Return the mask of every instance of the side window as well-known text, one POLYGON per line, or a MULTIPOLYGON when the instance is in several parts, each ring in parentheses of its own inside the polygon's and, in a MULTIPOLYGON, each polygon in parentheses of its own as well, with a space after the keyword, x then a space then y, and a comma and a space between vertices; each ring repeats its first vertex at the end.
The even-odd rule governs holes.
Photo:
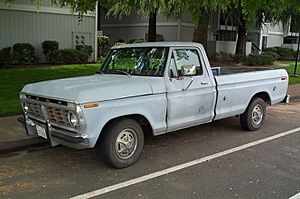
POLYGON ((203 71, 197 50, 191 49, 179 49, 174 51, 175 60, 176 64, 175 65, 177 68, 177 73, 180 74, 181 74, 182 66, 185 66, 196 67, 196 74, 194 75, 202 75, 203 73, 203 71))

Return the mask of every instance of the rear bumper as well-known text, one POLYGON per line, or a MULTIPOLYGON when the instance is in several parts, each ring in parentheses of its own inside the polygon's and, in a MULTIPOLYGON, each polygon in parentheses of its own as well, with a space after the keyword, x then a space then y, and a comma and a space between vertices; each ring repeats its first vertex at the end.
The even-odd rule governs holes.
POLYGON ((18 120, 24 127, 26 131, 27 135, 37 135, 36 125, 45 128, 47 140, 51 146, 55 146, 60 144, 73 148, 78 149, 91 148, 90 142, 88 137, 85 135, 79 135, 74 133, 68 132, 69 131, 63 129, 59 129, 50 125, 48 122, 44 123, 31 119, 24 115, 23 117, 19 117, 18 120))
POLYGON ((281 102, 286 103, 288 104, 290 101, 290 95, 286 95, 283 101, 281 102))

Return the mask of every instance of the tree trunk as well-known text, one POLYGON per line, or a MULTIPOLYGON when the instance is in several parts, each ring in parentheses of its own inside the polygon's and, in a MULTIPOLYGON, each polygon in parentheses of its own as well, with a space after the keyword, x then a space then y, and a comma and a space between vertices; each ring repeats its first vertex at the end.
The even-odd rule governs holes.
POLYGON ((155 11, 156 12, 151 12, 150 15, 148 25, 148 41, 151 42, 156 41, 156 22, 157 12, 155 11))
POLYGON ((238 30, 238 38, 237 40, 236 49, 235 53, 237 54, 241 54, 246 55, 246 49, 247 35, 246 22, 244 18, 243 14, 241 14, 238 30))
POLYGON ((208 28, 210 15, 209 11, 202 11, 198 22, 194 30, 193 38, 193 42, 196 42, 201 43, 206 51, 207 53, 208 41, 208 28))

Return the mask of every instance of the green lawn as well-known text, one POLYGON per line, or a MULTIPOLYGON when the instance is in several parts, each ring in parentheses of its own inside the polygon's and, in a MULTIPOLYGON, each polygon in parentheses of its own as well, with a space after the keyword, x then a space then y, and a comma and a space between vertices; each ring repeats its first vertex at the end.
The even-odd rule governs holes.
POLYGON ((289 64, 289 66, 287 67, 281 67, 285 69, 286 69, 290 76, 289 78, 289 84, 295 84, 300 83, 300 67, 300 62, 298 62, 297 73, 299 76, 299 77, 293 77, 290 75, 294 74, 294 72, 295 62, 284 62, 282 63, 289 64))
POLYGON ((19 103, 19 93, 24 85, 45 80, 57 79, 61 78, 81 76, 87 75, 94 74, 101 64, 83 64, 81 65, 69 65, 46 67, 26 68, 26 66, 21 69, 1 69, 0 72, 0 117, 5 116, 21 114, 22 112, 21 107, 19 103))

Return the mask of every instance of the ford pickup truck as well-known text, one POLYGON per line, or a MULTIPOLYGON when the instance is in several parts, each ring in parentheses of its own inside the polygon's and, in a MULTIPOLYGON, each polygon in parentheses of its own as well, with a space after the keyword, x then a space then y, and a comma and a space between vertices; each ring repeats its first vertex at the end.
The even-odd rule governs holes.
POLYGON ((26 85, 20 93, 20 99, 24 112, 24 120, 26 131, 28 135, 36 134, 48 140, 52 147, 59 144, 78 149, 99 147, 105 163, 116 168, 123 168, 134 164, 139 158, 143 150, 145 129, 150 129, 153 135, 159 135, 233 116, 239 116, 241 125, 245 130, 254 131, 262 127, 266 116, 266 106, 282 102, 287 98, 288 78, 287 72, 282 69, 262 69, 229 67, 211 68, 204 49, 201 44, 188 42, 154 42, 150 43, 126 44, 112 47, 100 69, 94 75, 40 82, 26 85))

